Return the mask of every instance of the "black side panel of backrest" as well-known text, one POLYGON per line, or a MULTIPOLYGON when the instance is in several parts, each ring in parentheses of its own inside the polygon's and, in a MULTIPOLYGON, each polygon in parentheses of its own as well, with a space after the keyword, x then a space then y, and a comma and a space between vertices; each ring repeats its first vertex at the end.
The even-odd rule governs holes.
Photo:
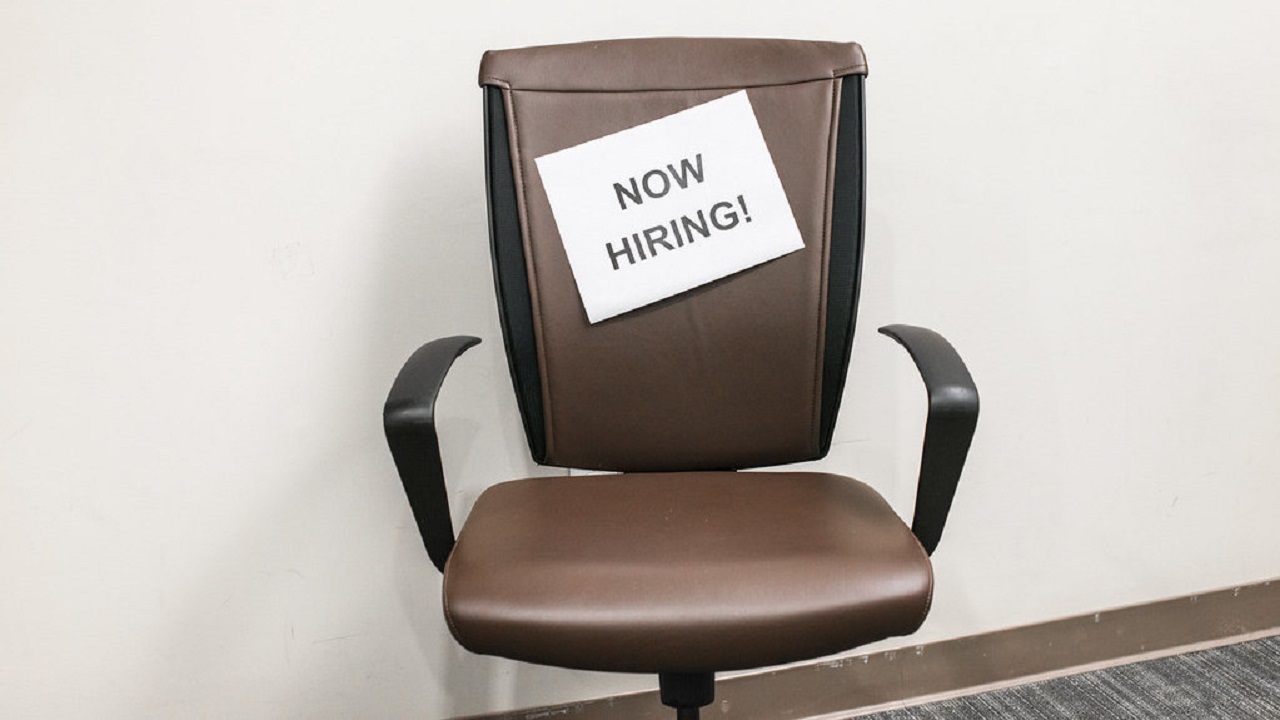
POLYGON ((485 150, 491 253, 499 312, 510 372, 533 460, 540 463, 546 458, 542 393, 533 326, 533 316, 523 243, 519 220, 504 98, 500 88, 486 86, 485 91, 485 150))
POLYGON ((836 141, 835 175, 833 186, 830 254, 829 258, 821 420, 821 451, 824 456, 829 450, 845 382, 854 332, 859 291, 864 229, 864 176, 865 170, 863 96, 863 76, 855 75, 843 78, 836 141))

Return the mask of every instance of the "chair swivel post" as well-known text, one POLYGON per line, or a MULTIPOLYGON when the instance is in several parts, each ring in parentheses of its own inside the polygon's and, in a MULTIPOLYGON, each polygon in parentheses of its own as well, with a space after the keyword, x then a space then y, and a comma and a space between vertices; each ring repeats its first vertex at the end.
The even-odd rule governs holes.
POLYGON ((699 720, 699 708, 713 703, 714 697, 714 673, 659 673, 661 703, 677 710, 677 720, 699 720))

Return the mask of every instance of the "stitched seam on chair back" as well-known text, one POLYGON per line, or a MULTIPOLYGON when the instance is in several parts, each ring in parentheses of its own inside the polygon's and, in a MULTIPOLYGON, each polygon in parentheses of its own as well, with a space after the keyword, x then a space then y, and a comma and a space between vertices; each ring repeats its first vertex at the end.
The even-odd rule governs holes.
MULTIPOLYGON (((774 154, 795 155, 791 147, 809 147, 801 155, 816 153, 811 160, 782 160, 802 168, 791 172, 817 173, 812 182, 792 180, 788 196, 796 204, 815 208, 803 212, 809 259, 784 258, 580 332, 566 329, 566 324, 581 324, 581 309, 566 276, 553 226, 546 214, 544 191, 535 180, 527 105, 569 109, 586 100, 583 94, 548 94, 536 91, 511 91, 512 149, 516 152, 517 182, 525 239, 543 392, 548 462, 599 469, 670 469, 695 467, 699 455, 690 445, 705 447, 704 466, 747 466, 807 459, 818 455, 824 318, 823 310, 828 250, 832 118, 835 80, 751 90, 763 107, 764 123, 780 124, 781 108, 791 95, 823 96, 827 108, 817 109, 819 119, 809 118, 809 125, 792 133, 773 131, 774 154), (697 387, 685 387, 686 398, 660 399, 660 392, 645 378, 633 384, 627 379, 645 371, 635 364, 618 365, 618 383, 641 404, 665 404, 672 411, 671 424, 704 415, 716 417, 691 431, 701 438, 685 446, 659 419, 636 420, 634 411, 615 410, 612 416, 586 419, 584 407, 607 404, 609 383, 595 382, 597 398, 584 398, 574 392, 589 379, 564 347, 549 348, 550 336, 575 338, 581 342, 593 334, 613 333, 618 342, 652 345, 664 334, 649 327, 634 333, 618 331, 618 327, 646 325, 645 315, 668 313, 670 321, 683 327, 670 329, 688 342, 711 344, 724 341, 722 328, 752 321, 727 319, 723 306, 732 302, 753 302, 760 310, 759 323, 770 324, 771 306, 787 307, 792 302, 806 302, 794 293, 816 293, 809 311, 785 310, 788 325, 772 329, 778 337, 808 337, 803 346, 784 353, 804 352, 807 382, 786 393, 771 380, 758 356, 763 347, 742 345, 736 356, 712 355, 722 366, 718 373, 731 373, 731 366, 747 366, 755 359, 755 380, 711 389, 705 397, 695 398, 697 387), (631 438, 658 448, 651 455, 621 457, 622 442, 613 444, 594 425, 602 422, 620 425, 620 431, 650 436, 631 438), (742 414, 718 414, 705 411, 717 392, 738 397, 720 397, 719 401, 748 407, 757 415, 777 415, 751 424, 742 414), (756 284, 757 297, 740 296, 735 300, 706 300, 745 284, 756 284), (745 402, 744 394, 774 392, 773 404, 745 402), (756 283, 754 278, 777 273, 778 283, 756 283), (563 431, 571 427, 577 441, 566 448, 563 431), (779 270, 788 265, 811 265, 813 270, 779 270), (557 296, 555 320, 548 304, 549 296, 557 296), (799 436, 789 428, 803 415, 799 436), (797 323, 810 324, 810 330, 797 334, 797 323), (549 286, 548 273, 553 273, 552 259, 557 283, 549 286), (751 446, 734 451, 726 451, 737 443, 751 446), (798 281, 805 273, 816 273, 809 281, 798 281), (533 220, 535 205, 541 219, 533 220), (727 434, 745 438, 741 443, 727 434)), ((622 105, 649 104, 649 95, 664 95, 664 101, 690 105, 713 98, 717 91, 670 94, 629 94, 621 102, 616 94, 589 94, 622 105)), ((714 377, 712 368, 691 368, 705 378, 714 377)), ((772 339, 768 332, 758 332, 754 340, 764 343, 772 339)), ((675 350, 658 344, 658 352, 675 350)))
POLYGON ((533 251, 526 194, 524 157, 516 108, 513 91, 507 86, 503 90, 508 121, 511 152, 511 162, 515 176, 518 215, 520 219, 521 235, 526 261, 526 267, 534 327, 534 337, 539 365, 539 376, 542 387, 543 425, 545 455, 548 460, 555 457, 554 442, 555 436, 552 409, 552 395, 548 390, 548 363, 542 326, 541 294, 539 290, 536 255, 533 251))

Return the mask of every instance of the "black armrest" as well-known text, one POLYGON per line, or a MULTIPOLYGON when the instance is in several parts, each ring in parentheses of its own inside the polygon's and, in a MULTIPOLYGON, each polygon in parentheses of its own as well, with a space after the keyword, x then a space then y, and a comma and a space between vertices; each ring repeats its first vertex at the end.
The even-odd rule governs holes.
POLYGON ((481 342, 477 337, 456 336, 434 340, 422 346, 410 357, 396 377, 384 407, 384 429, 397 468, 430 559, 442 572, 455 541, 434 418, 434 406, 446 374, 455 359, 469 348, 481 342))
POLYGON ((979 396, 973 380, 957 352, 942 336, 928 329, 906 325, 888 325, 879 330, 904 346, 917 366, 927 390, 929 402, 912 530, 928 554, 932 554, 940 539, 975 429, 979 408, 979 396))

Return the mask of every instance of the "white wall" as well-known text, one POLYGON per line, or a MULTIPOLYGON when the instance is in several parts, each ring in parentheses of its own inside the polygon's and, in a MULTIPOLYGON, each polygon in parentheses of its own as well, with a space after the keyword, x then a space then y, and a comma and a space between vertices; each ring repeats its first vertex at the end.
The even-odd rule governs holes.
POLYGON ((754 35, 860 40, 870 56, 868 245, 860 332, 837 446, 823 466, 867 478, 909 513, 923 396, 906 355, 871 329, 898 320, 940 329, 965 353, 983 396, 979 433, 937 564, 939 589, 933 614, 916 643, 1279 576, 1280 438, 1280 242, 1280 13, 1272 2, 795 2, 497 3, 358 2, 69 3, 11 0, 0 6, 0 577, 0 717, 118 718, 439 717, 609 694, 650 685, 651 679, 575 673, 471 656, 452 643, 439 610, 440 577, 427 563, 380 434, 380 405, 399 364, 422 340, 472 332, 487 342, 458 363, 441 400, 447 463, 460 514, 488 483, 531 472, 502 359, 487 259, 477 63, 484 48, 629 35, 754 35))

